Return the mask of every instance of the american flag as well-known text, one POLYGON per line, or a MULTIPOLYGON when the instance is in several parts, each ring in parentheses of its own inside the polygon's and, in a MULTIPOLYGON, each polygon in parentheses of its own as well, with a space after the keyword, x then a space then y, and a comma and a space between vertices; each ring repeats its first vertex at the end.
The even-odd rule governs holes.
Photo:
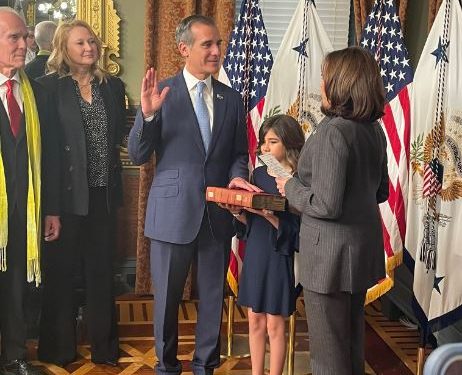
POLYGON ((380 205, 384 238, 384 245, 387 261, 387 272, 391 270, 402 262, 402 258, 406 231, 406 213, 408 189, 408 168, 410 156, 410 103, 408 90, 413 80, 413 72, 410 66, 407 50, 405 46, 400 22, 393 0, 376 0, 367 21, 360 43, 362 47, 370 51, 375 57, 379 65, 381 75, 383 79, 387 102, 384 115, 381 120, 387 139, 388 166, 389 178, 389 197, 388 201, 380 205))
POLYGON ((443 174, 443 165, 439 162, 437 158, 434 158, 430 163, 426 164, 424 168, 423 191, 423 197, 436 197, 439 192, 440 192, 442 188, 443 174))
MULTIPOLYGON (((242 2, 239 16, 232 31, 223 65, 219 75, 219 79, 241 93, 247 117, 247 129, 250 159, 254 167, 256 151, 258 143, 258 132, 261 122, 262 112, 269 78, 273 62, 272 54, 269 48, 266 30, 264 25, 258 0, 246 0, 242 2)), ((244 252, 244 245, 235 238, 233 240, 228 271, 228 281, 233 293, 237 296, 239 274, 241 269, 244 252)))

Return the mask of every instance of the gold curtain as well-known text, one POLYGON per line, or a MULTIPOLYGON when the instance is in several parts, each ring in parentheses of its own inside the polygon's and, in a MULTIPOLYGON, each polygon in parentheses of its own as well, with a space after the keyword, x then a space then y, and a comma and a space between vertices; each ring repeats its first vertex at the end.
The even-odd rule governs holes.
MULTIPOLYGON (((226 43, 234 21, 235 0, 146 0, 145 33, 145 67, 153 67, 157 69, 158 76, 161 80, 177 73, 183 67, 183 60, 177 49, 174 35, 177 24, 184 18, 193 14, 201 14, 209 16, 215 19, 223 41, 223 54, 226 50, 226 43)), ((155 169, 155 162, 151 161, 140 168, 140 179, 138 221, 136 281, 135 292, 139 294, 151 294, 150 255, 150 241, 143 235, 147 200, 155 169)), ((190 282, 184 292, 186 297, 190 294, 190 282)))
MULTIPOLYGON (((354 0, 353 3, 354 7, 355 25, 355 29, 357 41, 358 45, 359 44, 363 28, 364 28, 368 16, 371 11, 373 5, 375 0, 354 0)), ((395 0, 395 4, 397 8, 403 31, 404 33, 404 27, 406 19, 406 13, 408 2, 408 0, 395 0)))
POLYGON ((441 5, 442 1, 443 0, 429 0, 429 4, 428 27, 429 31, 431 28, 437 13, 441 5))

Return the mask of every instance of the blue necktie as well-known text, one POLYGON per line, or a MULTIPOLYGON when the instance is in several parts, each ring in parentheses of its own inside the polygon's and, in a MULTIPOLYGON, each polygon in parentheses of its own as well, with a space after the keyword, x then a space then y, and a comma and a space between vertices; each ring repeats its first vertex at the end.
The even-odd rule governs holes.
POLYGON ((205 82, 199 81, 196 86, 195 109, 196 114, 201 134, 205 150, 207 152, 211 137, 210 119, 208 110, 203 95, 203 91, 206 86, 205 82))

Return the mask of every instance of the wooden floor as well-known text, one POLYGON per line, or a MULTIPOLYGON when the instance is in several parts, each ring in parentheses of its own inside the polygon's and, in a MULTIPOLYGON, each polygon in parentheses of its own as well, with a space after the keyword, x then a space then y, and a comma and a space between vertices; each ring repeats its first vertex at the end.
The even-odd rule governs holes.
MULTIPOLYGON (((135 374, 152 374, 156 359, 153 347, 152 326, 153 305, 151 297, 142 298, 131 296, 123 296, 118 299, 117 303, 119 319, 120 351, 121 356, 118 367, 114 368, 102 365, 95 365, 90 360, 89 346, 84 343, 78 347, 80 356, 79 360, 63 369, 56 366, 35 361, 33 363, 45 369, 48 373, 62 375, 73 374, 77 375, 120 374, 126 375, 135 374)), ((366 369, 368 374, 381 375, 415 375, 418 332, 408 328, 398 322, 390 322, 381 314, 380 303, 376 302, 366 307, 366 369)), ((234 323, 233 357, 223 357, 220 367, 215 371, 216 374, 247 375, 251 373, 250 358, 238 358, 234 355, 248 353, 247 317, 244 310, 236 305, 234 323)), ((183 373, 191 374, 191 361, 194 349, 194 331, 197 312, 197 301, 189 301, 182 304, 179 314, 180 327, 179 350, 178 356, 183 366, 183 373)), ((309 363, 309 343, 303 300, 299 299, 297 306, 294 372, 298 374, 311 374, 309 363)), ((226 339, 227 315, 227 301, 225 301, 222 335, 226 339)), ((30 341, 30 352, 33 358, 35 354, 36 342, 30 341)), ((225 340, 222 346, 225 355, 227 346, 225 340)))

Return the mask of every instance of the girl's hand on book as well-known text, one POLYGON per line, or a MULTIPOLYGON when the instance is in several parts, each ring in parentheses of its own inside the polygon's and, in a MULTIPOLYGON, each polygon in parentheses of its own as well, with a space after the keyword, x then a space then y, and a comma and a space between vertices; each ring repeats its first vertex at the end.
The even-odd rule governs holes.
POLYGON ((233 215, 235 219, 245 225, 246 225, 247 219, 243 207, 239 206, 231 205, 229 204, 217 203, 220 208, 226 209, 233 215))
POLYGON ((279 219, 274 213, 274 211, 265 209, 256 209, 245 207, 244 210, 251 212, 260 216, 261 216, 267 220, 277 229, 279 224, 279 219))
POLYGON ((228 204, 221 203, 217 203, 219 207, 220 207, 229 211, 233 216, 241 214, 243 210, 241 206, 232 205, 228 204))
POLYGON ((270 215, 274 216, 274 211, 265 209, 255 209, 247 207, 243 208, 247 211, 251 212, 258 215, 265 217, 272 216, 270 215))

